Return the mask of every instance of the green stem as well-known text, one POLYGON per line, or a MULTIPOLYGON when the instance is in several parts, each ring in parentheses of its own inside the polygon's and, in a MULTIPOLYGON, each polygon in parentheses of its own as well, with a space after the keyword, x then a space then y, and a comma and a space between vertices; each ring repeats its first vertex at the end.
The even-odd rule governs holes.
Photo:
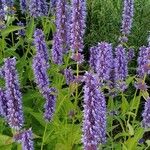
POLYGON ((48 124, 49 123, 46 123, 45 128, 43 135, 41 147, 41 150, 43 150, 44 143, 45 141, 45 137, 48 124))
MULTIPOLYGON (((137 89, 136 89, 133 100, 131 106, 130 111, 134 110, 133 109, 133 105, 135 104, 135 101, 137 93, 137 89)), ((131 114, 129 114, 128 117, 128 123, 130 120, 131 114)))
MULTIPOLYGON (((76 83, 76 87, 75 100, 75 107, 78 111, 78 106, 77 108, 78 102, 78 83, 76 83)), ((78 79, 79 75, 79 66, 78 61, 76 66, 77 68, 76 76, 78 79)))

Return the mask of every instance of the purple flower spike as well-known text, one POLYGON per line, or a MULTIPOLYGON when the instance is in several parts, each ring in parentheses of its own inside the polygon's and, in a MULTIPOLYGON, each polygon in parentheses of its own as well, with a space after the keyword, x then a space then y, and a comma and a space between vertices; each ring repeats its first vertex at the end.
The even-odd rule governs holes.
POLYGON ((113 65, 112 67, 113 61, 112 48, 111 44, 110 44, 106 42, 100 42, 102 43, 98 43, 98 45, 91 48, 90 51, 90 65, 93 71, 97 73, 102 83, 105 79, 105 81, 110 79, 110 73, 112 69, 113 65))
POLYGON ((55 88, 51 88, 48 92, 47 90, 46 93, 44 95, 48 96, 46 98, 46 102, 44 108, 45 108, 45 112, 44 116, 46 121, 51 121, 53 116, 54 110, 55 112, 56 98, 56 94, 55 96, 56 92, 56 89, 55 88))
POLYGON ((90 61, 89 61, 91 69, 95 72, 96 72, 97 64, 97 58, 99 54, 99 51, 97 47, 95 46, 94 46, 90 48, 90 61))
POLYGON ((98 49, 97 52, 98 50, 97 60, 96 67, 96 71, 101 81, 105 80, 109 80, 110 78, 110 73, 112 69, 113 58, 112 53, 112 48, 111 44, 105 43, 107 42, 102 42, 98 44, 97 49, 98 49))
POLYGON ((53 96, 52 92, 56 91, 53 89, 49 89, 50 83, 48 76, 48 73, 47 73, 49 65, 49 60, 48 53, 45 42, 43 32, 41 30, 37 29, 35 32, 34 37, 34 41, 36 48, 36 54, 34 58, 33 59, 33 68, 35 79, 35 81, 38 87, 40 92, 46 100, 45 109, 45 119, 49 121, 51 120, 55 107, 55 101, 56 97, 54 96, 53 96))
POLYGON ((30 15, 35 18, 43 16, 46 16, 48 12, 48 9, 47 4, 45 0, 30 0, 29 7, 30 15))
POLYGON ((50 81, 49 82, 47 71, 47 67, 46 67, 42 64, 45 63, 45 59, 44 61, 40 56, 35 56, 33 60, 33 68, 35 79, 35 81, 39 89, 41 94, 42 94, 49 89, 50 81))
POLYGON ((150 99, 149 97, 145 103, 144 111, 142 115, 143 119, 142 123, 144 128, 150 128, 150 99))
POLYGON ((85 26, 86 14, 86 5, 85 0, 72 0, 72 5, 71 22, 71 49, 74 54, 77 51, 82 52, 83 50, 83 39, 85 28, 86 24, 85 26))
POLYGON ((124 0, 123 14, 122 17, 122 24, 121 31, 123 35, 129 35, 130 34, 132 25, 133 17, 134 2, 134 0, 124 0))
POLYGON ((134 58, 135 54, 134 49, 132 48, 130 48, 127 54, 127 56, 128 62, 132 60, 134 58))
POLYGON ((140 47, 140 50, 138 60, 138 65, 137 72, 139 77, 142 78, 143 78, 145 74, 150 74, 150 47, 148 47, 142 46, 144 47, 140 47))
POLYGON ((5 77, 6 90, 7 108, 7 119, 9 126, 17 130, 19 130, 23 125, 24 121, 23 117, 22 104, 22 93, 21 95, 19 84, 17 72, 15 66, 16 66, 16 62, 15 58, 7 58, 5 61, 4 65, 5 77))
POLYGON ((33 137, 32 130, 30 129, 28 130, 27 130, 15 135, 14 138, 14 140, 22 144, 22 150, 34 150, 33 143, 33 139, 32 141, 33 137))
POLYGON ((73 72, 71 68, 67 68, 69 69, 65 69, 64 72, 64 77, 65 75, 67 85, 68 85, 73 82, 75 78, 73 74, 73 72))
POLYGON ((30 129, 26 131, 22 134, 22 141, 21 139, 22 145, 22 149, 25 150, 34 150, 33 145, 33 140, 32 142, 33 137, 31 129, 30 129))
POLYGON ((68 26, 68 21, 69 17, 67 15, 67 5, 66 0, 58 0, 56 4, 56 32, 54 36, 53 43, 52 52, 52 56, 53 62, 59 65, 62 64, 63 60, 62 62, 63 57, 63 53, 66 53, 69 49, 68 45, 69 39, 68 41, 69 36, 68 29, 69 31, 67 24, 68 26))
POLYGON ((48 68, 49 66, 49 55, 45 40, 44 34, 42 30, 41 29, 37 29, 34 34, 34 42, 36 49, 36 54, 40 56, 38 57, 40 57, 43 64, 44 65, 48 68))
POLYGON ((86 73, 84 77, 85 84, 84 89, 84 111, 83 130, 83 138, 84 150, 97 150, 99 144, 105 143, 106 139, 106 105, 105 98, 102 92, 100 92, 99 87, 99 83, 97 77, 89 73, 86 73))
POLYGON ((49 85, 50 83, 48 77, 47 70, 48 72, 49 63, 49 59, 48 52, 45 41, 43 32, 41 31, 43 30, 37 29, 34 34, 34 41, 36 49, 36 54, 34 58, 33 59, 33 68, 35 79, 35 81, 39 89, 42 94, 49 89, 49 85))
POLYGON ((5 94, 5 90, 4 90, 0 88, 0 116, 2 116, 6 118, 7 114, 7 103, 5 94))
POLYGON ((67 7, 66 0, 59 0, 57 1, 56 12, 56 26, 57 30, 56 28, 57 35, 59 39, 59 44, 61 45, 59 45, 61 48, 63 52, 67 52, 68 51, 67 46, 67 22, 68 18, 67 17, 67 7))
POLYGON ((20 0, 20 6, 22 13, 25 13, 27 11, 28 7, 28 1, 26 0, 20 0))
POLYGON ((115 76, 116 86, 119 88, 123 88, 122 91, 124 91, 125 85, 124 81, 125 81, 128 74, 127 60, 125 50, 122 45, 118 45, 115 49, 115 58, 114 62, 115 76))
POLYGON ((54 35, 53 41, 52 54, 52 59, 55 64, 61 65, 63 61, 63 50, 61 46, 60 45, 59 39, 57 33, 54 35))

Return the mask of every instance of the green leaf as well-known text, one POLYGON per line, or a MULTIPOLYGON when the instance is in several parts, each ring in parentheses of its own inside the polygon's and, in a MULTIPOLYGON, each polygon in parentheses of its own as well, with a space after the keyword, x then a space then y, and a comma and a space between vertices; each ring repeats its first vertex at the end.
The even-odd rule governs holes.
POLYGON ((13 144, 9 145, 0 146, 0 150, 12 150, 12 145, 13 144))
POLYGON ((1 31, 1 35, 4 37, 6 37, 9 33, 19 30, 24 29, 24 27, 18 26, 10 26, 5 29, 1 31))
POLYGON ((129 133, 131 136, 134 135, 134 130, 130 123, 128 122, 127 121, 127 126, 129 130, 129 133))
POLYGON ((34 32, 35 27, 34 20, 33 18, 32 18, 27 27, 26 34, 26 35, 29 40, 31 40, 32 36, 34 32))
POLYGON ((4 135, 0 134, 0 146, 2 146, 9 145, 13 143, 12 137, 11 137, 4 135))
POLYGON ((114 140, 115 140, 121 137, 129 136, 129 134, 125 132, 120 132, 122 133, 118 133, 114 138, 114 140))
POLYGON ((45 127, 46 123, 43 117, 44 117, 43 114, 34 112, 30 112, 31 115, 44 127, 45 127))
POLYGON ((129 107, 129 104, 127 100, 123 95, 122 97, 122 102, 121 106, 122 114, 124 114, 128 111, 129 107))
POLYGON ((134 81, 135 76, 132 76, 128 77, 126 81, 127 85, 128 85, 133 81, 134 81))
POLYGON ((146 140, 146 142, 148 146, 149 148, 150 146, 150 140, 146 140))

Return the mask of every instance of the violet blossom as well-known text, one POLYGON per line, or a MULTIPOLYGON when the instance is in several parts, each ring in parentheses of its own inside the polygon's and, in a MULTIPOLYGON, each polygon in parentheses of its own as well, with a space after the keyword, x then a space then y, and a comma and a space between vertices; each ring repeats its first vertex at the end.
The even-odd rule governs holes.
POLYGON ((103 94, 99 89, 99 84, 98 80, 96 76, 91 74, 92 73, 86 73, 84 77, 85 84, 84 89, 84 111, 83 130, 83 139, 84 149, 87 150, 91 149, 93 150, 97 150, 99 144, 105 143, 106 139, 106 105, 105 98, 103 94))

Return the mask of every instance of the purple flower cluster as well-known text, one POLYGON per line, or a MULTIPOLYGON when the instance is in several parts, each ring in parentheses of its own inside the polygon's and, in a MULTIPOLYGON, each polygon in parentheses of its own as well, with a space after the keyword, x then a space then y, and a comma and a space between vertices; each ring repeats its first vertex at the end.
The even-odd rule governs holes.
POLYGON ((2 20, 3 19, 4 21, 5 14, 4 9, 4 5, 2 0, 0 0, 0 19, 2 20))
POLYGON ((140 50, 138 60, 138 64, 137 73, 140 78, 143 78, 145 74, 150 74, 150 47, 143 46, 139 48, 141 49, 140 50))
POLYGON ((7 114, 7 101, 5 95, 5 90, 4 90, 0 88, 0 116, 2 116, 6 118, 7 114))
POLYGON ((128 62, 132 60, 134 58, 135 54, 134 49, 132 48, 130 48, 127 54, 127 58, 128 62))
POLYGON ((120 87, 123 92, 126 88, 125 80, 128 74, 128 68, 127 63, 128 65, 126 54, 125 49, 122 45, 118 45, 115 49, 115 57, 114 61, 115 77, 116 87, 120 89, 120 87))
POLYGON ((142 121, 143 127, 148 128, 150 128, 150 99, 149 97, 145 103, 144 111, 142 115, 143 119, 143 123, 142 121))
POLYGON ((55 96, 56 92, 56 89, 54 88, 50 88, 52 89, 48 89, 50 90, 45 92, 49 92, 46 94, 46 93, 44 94, 48 97, 46 97, 46 102, 44 107, 45 109, 45 115, 44 113, 45 120, 50 121, 52 120, 53 114, 55 110, 56 98, 56 94, 55 96))
MULTIPOLYGON (((17 34, 20 36, 25 36, 25 30, 23 29, 20 30, 19 29, 17 34)), ((24 27, 24 25, 20 20, 17 24, 18 26, 23 27, 24 27)))
POLYGON ((33 143, 32 138, 33 140, 32 130, 30 129, 28 130, 26 130, 20 133, 15 135, 14 138, 14 140, 22 144, 22 150, 34 150, 33 143))
POLYGON ((64 77, 65 75, 67 85, 68 85, 73 82, 75 78, 73 74, 73 72, 71 68, 67 68, 69 69, 65 69, 64 72, 64 77))
POLYGON ((4 5, 2 0, 0 0, 0 20, 1 24, 0 25, 0 29, 3 29, 5 27, 4 22, 5 16, 4 5))
POLYGON ((139 80, 139 81, 135 83, 135 85, 136 89, 140 89, 141 90, 146 91, 148 87, 146 83, 142 81, 139 80))
POLYGON ((106 42, 100 42, 102 43, 98 43, 98 45, 91 48, 90 51, 90 65, 93 70, 97 73, 101 81, 101 82, 105 80, 105 81, 110 79, 110 75, 112 68, 113 61, 112 48, 111 44, 110 44, 106 42))
POLYGON ((4 63, 5 81, 6 89, 5 94, 7 101, 7 120, 9 125, 13 128, 17 130, 19 130, 23 125, 24 121, 23 117, 22 104, 22 93, 21 95, 19 84, 17 72, 15 66, 16 66, 16 62, 15 58, 7 58, 4 63))
POLYGON ((52 55, 52 59, 55 64, 61 65, 63 61, 63 52, 61 48, 60 47, 59 36, 58 38, 57 33, 55 33, 53 39, 52 55))
POLYGON ((45 119, 50 121, 52 115, 54 111, 55 106, 55 102, 56 98, 55 95, 54 95, 51 93, 56 91, 54 89, 50 89, 50 83, 47 72, 49 67, 49 61, 48 52, 45 41, 43 31, 39 29, 38 28, 35 32, 34 37, 34 41, 36 49, 36 54, 33 60, 33 68, 35 79, 35 81, 41 93, 46 100, 45 109, 45 119))
POLYGON ((105 98, 102 92, 100 92, 99 87, 99 83, 96 76, 91 74, 92 73, 86 73, 84 77, 85 84, 84 89, 84 111, 83 130, 83 139, 84 149, 87 150, 97 150, 99 144, 105 143, 106 139, 106 105, 105 98))
POLYGON ((130 34, 131 26, 132 28, 133 14, 134 4, 134 0, 124 0, 123 14, 122 17, 122 24, 121 31, 124 36, 128 36, 126 35, 130 34))
POLYGON ((98 48, 96 47, 98 46, 94 46, 90 48, 90 61, 89 61, 91 69, 95 72, 96 72, 97 64, 97 60, 99 52, 98 48))
POLYGON ((4 12, 9 15, 13 15, 15 12, 13 8, 14 2, 13 0, 2 0, 2 4, 3 2, 4 6, 8 7, 6 8, 8 9, 4 12))
POLYGON ((56 4, 56 32, 54 36, 53 42, 52 53, 52 58, 54 62, 54 63, 58 64, 62 64, 63 54, 64 53, 68 51, 67 42, 68 44, 67 36, 68 34, 67 33, 68 29, 67 24, 67 5, 66 0, 58 0, 56 4))
POLYGON ((28 7, 28 0, 20 0, 20 6, 22 13, 25 13, 27 11, 28 7))
POLYGON ((46 16, 48 12, 48 8, 47 5, 46 0, 30 0, 29 7, 30 15, 35 18, 43 16, 46 16))
POLYGON ((86 5, 85 0, 72 0, 72 4, 71 21, 71 33, 70 37, 71 49, 73 52, 74 53, 78 51, 78 52, 82 52, 83 50, 83 39, 85 28, 86 12, 86 5))

